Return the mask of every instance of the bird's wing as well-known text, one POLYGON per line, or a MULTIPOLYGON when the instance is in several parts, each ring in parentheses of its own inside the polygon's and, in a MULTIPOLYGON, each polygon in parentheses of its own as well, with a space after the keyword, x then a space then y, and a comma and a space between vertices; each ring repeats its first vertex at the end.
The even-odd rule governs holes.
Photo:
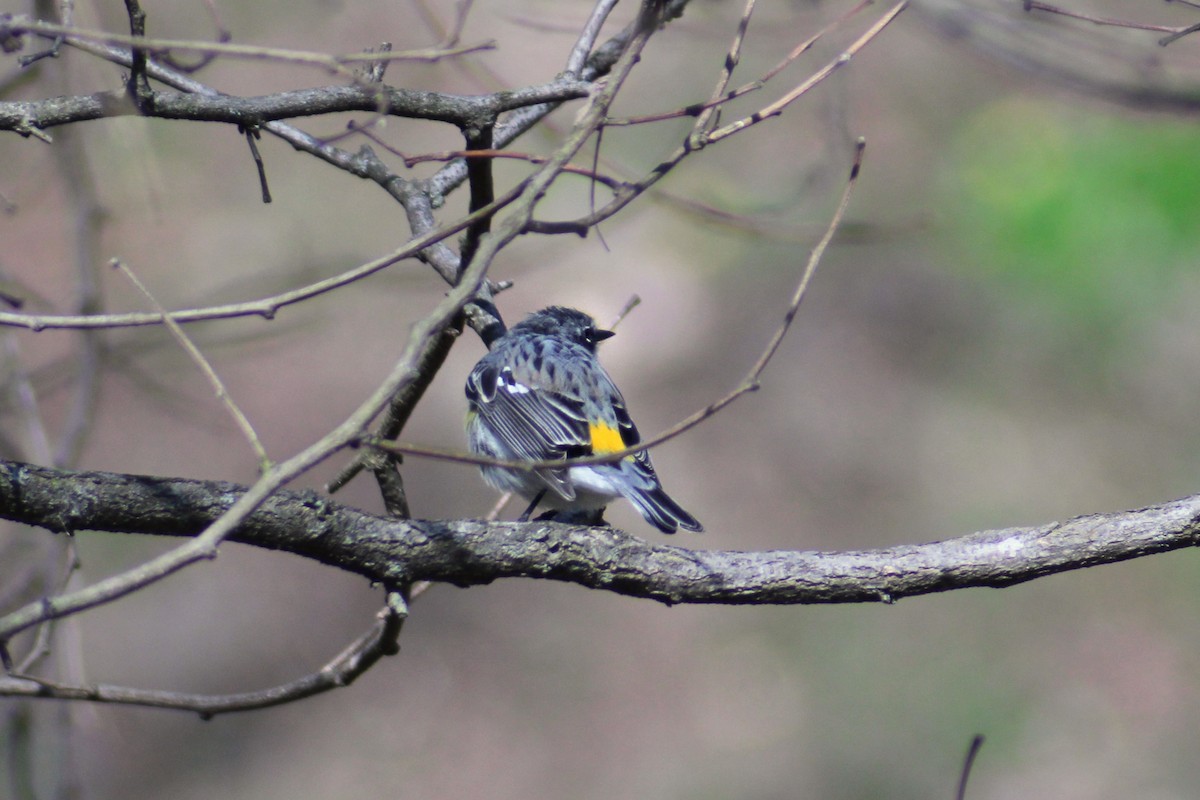
MULTIPOLYGON (((466 389, 469 402, 514 459, 543 460, 561 459, 591 454, 591 434, 582 398, 519 381, 511 367, 496 368, 493 364, 481 363, 469 376, 466 389)), ((567 479, 567 469, 547 469, 536 471, 550 487, 568 501, 574 498, 574 492, 567 479)))
MULTIPOLYGON (((622 395, 610 378, 604 374, 600 389, 607 394, 617 425, 615 432, 617 437, 612 437, 612 446, 602 447, 593 428, 592 439, 595 445, 594 453, 613 452, 635 446, 641 442, 641 436, 629 413, 622 395)), ((647 450, 643 450, 625 458, 624 470, 627 475, 634 474, 643 485, 638 488, 650 488, 659 484, 647 450)))

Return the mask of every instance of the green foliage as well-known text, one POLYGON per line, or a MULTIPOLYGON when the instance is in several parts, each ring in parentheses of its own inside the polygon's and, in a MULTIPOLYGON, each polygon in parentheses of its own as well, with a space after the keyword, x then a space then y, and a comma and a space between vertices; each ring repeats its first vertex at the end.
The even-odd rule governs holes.
POLYGON ((1169 298, 1181 269, 1191 267, 1200 251, 1200 164, 1193 151, 1198 138, 1194 125, 1151 120, 1133 121, 1065 112, 1047 103, 1012 100, 990 105, 974 115, 956 135, 953 173, 944 205, 968 264, 985 271, 1019 292, 1032 295, 1064 315, 1064 321, 1092 329, 1145 315, 1169 298))

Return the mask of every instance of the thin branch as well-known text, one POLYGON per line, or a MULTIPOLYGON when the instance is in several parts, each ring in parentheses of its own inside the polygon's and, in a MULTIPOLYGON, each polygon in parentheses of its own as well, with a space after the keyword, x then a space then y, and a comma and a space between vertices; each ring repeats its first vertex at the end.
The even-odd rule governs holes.
POLYGON ((48 434, 42 417, 35 387, 28 371, 22 362, 20 343, 15 332, 9 332, 3 338, 4 359, 8 367, 3 374, 3 382, 8 392, 12 395, 20 428, 24 430, 25 447, 20 448, 26 457, 38 463, 52 463, 53 458, 48 434))
POLYGON ((105 685, 82 686, 68 685, 22 674, 0 676, 0 696, 85 701, 191 711, 208 720, 219 714, 260 709, 284 704, 350 685, 384 656, 398 653, 398 640, 405 618, 388 606, 379 612, 371 628, 320 669, 299 679, 258 691, 218 695, 205 695, 105 685))
POLYGON ((1192 25, 1187 26, 1159 39, 1158 44, 1163 47, 1170 45, 1175 41, 1200 31, 1200 22, 1192 25))
MULTIPOLYGON (((668 120, 688 116, 702 118, 708 110, 716 108, 748 94, 762 89, 783 70, 816 45, 821 39, 868 7, 873 4, 874 0, 859 0, 861 1, 811 36, 797 45, 783 59, 757 79, 732 90, 726 91, 714 91, 712 98, 707 102, 694 104, 670 111, 628 118, 613 118, 606 121, 607 126, 627 126, 668 120)), ((722 90, 725 82, 722 78, 718 83, 718 89, 722 90)))
MULTIPOLYGON (((1123 39, 1091 33, 1086 34, 1090 54, 1064 37, 1067 28, 1031 22, 1035 17, 1023 13, 1021 4, 965 4, 957 0, 912 0, 911 4, 918 17, 947 39, 966 45, 985 55, 1034 75, 1039 84, 1057 83, 1110 102, 1133 108, 1196 114, 1200 109, 1200 96, 1192 82, 1174 80, 1166 73, 1146 72, 1151 53, 1141 48, 1124 60, 1118 47, 1126 43, 1123 39), (1120 73, 1111 69, 1114 64, 1129 67, 1120 73)), ((1158 42, 1168 45, 1170 36, 1158 42)))
MULTIPOLYGON (((12 668, 15 673, 26 674, 36 668, 38 664, 50 654, 55 621, 49 620, 38 627, 34 641, 24 658, 12 668)), ((80 568, 78 554, 73 541, 61 548, 63 563, 59 572, 59 577, 50 590, 51 593, 60 594, 66 590, 73 576, 80 568)))
POLYGON ((442 47, 450 47, 457 44, 465 27, 468 17, 473 6, 474 0, 458 0, 455 4, 455 18, 453 23, 442 42, 442 47))
MULTIPOLYGON (((279 120, 261 124, 261 128, 288 143, 296 149, 314 156, 337 168, 356 176, 371 179, 405 207, 414 236, 418 238, 432 232, 437 227, 431 212, 434 195, 439 199, 450 189, 443 187, 431 192, 423 183, 420 188, 398 176, 377 158, 367 147, 354 154, 334 146, 279 120)), ((146 66, 150 78, 183 91, 214 99, 225 97, 221 93, 185 75, 152 62, 146 66)), ((458 275, 459 259, 436 239, 416 253, 417 257, 430 264, 444 280, 452 284, 458 275)), ((130 51, 116 47, 86 42, 74 42, 74 47, 111 62, 128 67, 131 63, 130 51)), ((45 137, 44 133, 23 115, 27 112, 18 109, 15 129, 22 134, 45 137)), ((476 113, 500 113, 497 109, 476 108, 465 115, 465 119, 476 113)), ((372 111, 378 113, 379 95, 372 93, 372 111)), ((499 99, 505 102, 510 93, 501 93, 499 99)), ((0 118, 5 107, 0 103, 0 118)), ((544 103, 538 108, 548 108, 544 103)))
POLYGON ((832 62, 811 76, 784 96, 755 113, 710 132, 694 137, 701 140, 700 146, 716 143, 726 137, 771 117, 781 114, 783 110, 837 70, 849 63, 856 54, 871 41, 906 8, 909 0, 902 0, 886 13, 848 47, 832 62))
POLYGON ((697 128, 706 129, 716 124, 719 119, 718 112, 720 98, 725 94, 734 71, 740 60, 741 50, 757 0, 746 0, 746 5, 737 27, 719 77, 710 99, 698 116, 697 128))
POLYGON ((603 26, 618 0, 598 0, 569 55, 564 73, 570 76, 578 78, 581 74, 603 26))
POLYGON ((382 457, 379 463, 370 466, 380 492, 386 512, 391 516, 404 519, 410 518, 412 515, 403 480, 399 467, 402 462, 402 457, 389 454, 380 454, 382 457))
POLYGON ((606 326, 607 330, 614 331, 621 323, 642 301, 640 295, 633 294, 626 302, 619 311, 610 324, 606 326))
POLYGON ((1036 0, 1021 0, 1025 11, 1041 11, 1069 18, 1088 22, 1101 26, 1108 26, 1167 33, 1179 34, 1182 29, 1180 26, 1169 26, 1144 23, 1116 18, 1095 16, 1073 11, 1036 0))
POLYGON ((257 126, 244 128, 243 132, 254 162, 260 183, 262 203, 267 204, 273 202, 269 186, 264 162, 256 142, 261 135, 257 126))
POLYGON ((174 321, 157 299, 126 264, 119 259, 113 258, 109 264, 118 270, 128 279, 156 310, 172 336, 202 373, 238 427, 258 458, 260 470, 264 472, 270 467, 271 462, 262 443, 253 426, 233 398, 211 364, 178 323, 174 321))
POLYGON ((494 39, 470 45, 397 51, 386 53, 355 53, 332 55, 324 53, 228 43, 224 41, 206 41, 153 38, 84 29, 16 16, 2 21, 0 33, 17 36, 31 34, 57 39, 69 44, 84 43, 135 46, 156 58, 169 51, 199 52, 204 55, 303 64, 320 68, 354 81, 355 75, 349 67, 365 62, 388 61, 411 61, 431 63, 448 58, 495 49, 494 39))
MULTIPOLYGON (((427 185, 401 179, 366 146, 353 155, 281 121, 264 122, 260 127, 292 145, 296 149, 310 154, 350 174, 372 180, 400 203, 406 212, 413 235, 417 239, 434 232, 437 226, 432 213, 433 199, 427 185)), ((460 259, 436 238, 415 253, 416 257, 429 264, 445 280, 452 285, 459 277, 460 259)), ((221 93, 190 78, 152 62, 147 65, 149 77, 181 90, 209 98, 222 98, 221 93)), ((489 332, 499 327, 492 315, 478 312, 490 303, 491 285, 485 283, 468 314, 469 323, 486 338, 489 332)), ((126 65, 131 64, 131 54, 127 51, 105 45, 77 42, 75 47, 115 63, 126 65)), ((463 118, 467 119, 479 114, 493 116, 514 100, 521 104, 519 97, 526 89, 492 95, 499 105, 489 111, 486 100, 463 118)), ((39 129, 25 122, 21 130, 30 135, 42 134, 39 129)), ((380 98, 376 95, 374 101, 377 107, 380 98)))
MULTIPOLYGON (((273 319, 282 308, 351 284, 398 262, 408 258, 464 229, 479 217, 495 213, 516 199, 523 187, 519 185, 486 208, 415 238, 391 253, 335 276, 289 291, 252 301, 168 312, 168 316, 177 323, 185 323, 250 316, 273 319)), ((0 325, 25 328, 35 331, 54 329, 113 328, 163 324, 163 315, 158 313, 133 313, 94 315, 31 315, 0 311, 0 325)))
MULTIPOLYGON (((169 52, 157 53, 156 58, 170 68, 189 74, 197 72, 204 68, 217 58, 217 54, 210 52, 202 53, 200 57, 196 62, 189 64, 181 63, 175 55, 169 52)), ((204 5, 212 21, 217 33, 217 41, 222 44, 232 41, 232 33, 223 22, 214 0, 203 0, 204 5)))
POLYGON ((984 736, 979 733, 972 737, 960 774, 955 796, 955 800, 965 800, 966 792, 966 787, 977 756, 984 742, 984 736))
MULTIPOLYGON (((401 204, 407 213, 414 237, 424 236, 437 227, 433 219, 431 194, 424 186, 416 187, 413 181, 403 180, 390 169, 368 148, 363 148, 354 154, 331 145, 285 122, 273 121, 262 124, 261 128, 298 149, 350 174, 371 180, 401 204)), ((221 98, 221 92, 152 61, 148 66, 150 77, 176 89, 205 97, 221 98)), ((458 274, 458 258, 435 239, 431 245, 416 252, 416 256, 432 266, 447 283, 454 282, 458 274)), ((123 66, 131 66, 131 53, 124 49, 86 42, 78 42, 73 45, 84 52, 123 66)), ((31 136, 45 136, 38 128, 27 123, 19 130, 31 136)), ((499 113, 476 109, 480 113, 499 113)))
MULTIPOLYGON (((428 153, 415 156, 406 156, 398 151, 392 152, 404 159, 406 166, 411 167, 421 163, 443 161, 482 159, 501 159, 525 161, 538 166, 549 161, 547 156, 509 150, 484 149, 480 150, 446 151, 435 153, 428 153)), ((573 165, 565 165, 562 171, 569 174, 579 175, 614 190, 628 183, 590 168, 573 165)))
POLYGON ((761 111, 713 131, 704 130, 704 118, 697 118, 691 133, 680 146, 638 181, 627 183, 614 191, 614 195, 604 207, 574 220, 548 222, 536 220, 530 224, 529 231, 538 233, 583 235, 592 227, 614 215, 661 180, 688 157, 709 145, 746 130, 763 121, 779 114, 791 103, 829 77, 878 35, 906 6, 908 0, 904 0, 887 13, 837 57, 811 76, 786 96, 761 111))

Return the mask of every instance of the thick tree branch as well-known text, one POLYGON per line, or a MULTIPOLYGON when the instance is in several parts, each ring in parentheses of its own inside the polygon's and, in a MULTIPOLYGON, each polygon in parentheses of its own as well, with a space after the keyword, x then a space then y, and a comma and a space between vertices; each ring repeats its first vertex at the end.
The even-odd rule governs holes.
POLYGON ((28 134, 30 128, 43 129, 70 123, 139 113, 156 118, 230 123, 242 126, 252 126, 272 121, 344 112, 377 112, 396 116, 466 125, 481 116, 493 115, 528 105, 577 99, 588 95, 590 84, 561 79, 548 85, 478 96, 457 95, 381 86, 332 86, 286 91, 264 96, 244 97, 222 94, 209 96, 195 93, 159 90, 152 92, 153 103, 135 109, 124 92, 103 92, 84 96, 58 97, 29 101, 0 102, 0 129, 28 134))
MULTIPOLYGON (((470 587, 512 577, 551 579, 667 603, 788 604, 875 602, 970 587, 1004 587, 1047 575, 1200 545, 1200 495, 1133 511, 1087 515, 1061 523, 983 531, 940 542, 860 551, 699 551, 647 541, 616 529, 569 526, 556 523, 402 520, 368 514, 311 492, 279 491, 232 531, 229 540, 300 555, 392 586, 423 579, 470 587)), ((0 517, 60 532, 87 530, 192 537, 216 520, 246 489, 235 484, 97 472, 78 472, 0 461, 0 517)))

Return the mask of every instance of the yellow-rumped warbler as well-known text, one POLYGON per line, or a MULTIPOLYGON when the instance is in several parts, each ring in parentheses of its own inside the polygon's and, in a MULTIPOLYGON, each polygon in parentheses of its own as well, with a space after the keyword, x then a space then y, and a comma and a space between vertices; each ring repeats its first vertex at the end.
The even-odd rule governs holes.
MULTIPOLYGON (((469 406, 467 425, 469 447, 473 453, 503 460, 555 460, 617 452, 641 442, 621 394, 596 357, 596 344, 615 334, 597 328, 592 317, 574 309, 552 306, 531 315, 493 342, 490 350, 472 370, 465 385, 469 406)), ((481 466, 484 479, 501 492, 513 491, 537 503, 568 512, 601 510, 617 496, 629 500, 649 523, 669 534, 681 528, 701 532, 703 526, 664 492, 645 450, 614 463, 531 470, 481 466)))

